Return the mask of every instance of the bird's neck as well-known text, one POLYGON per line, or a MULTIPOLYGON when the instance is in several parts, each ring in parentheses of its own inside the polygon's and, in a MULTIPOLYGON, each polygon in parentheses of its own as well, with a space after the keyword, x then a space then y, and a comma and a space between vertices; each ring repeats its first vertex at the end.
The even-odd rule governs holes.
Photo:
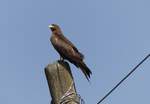
POLYGON ((56 35, 61 35, 63 33, 60 31, 54 31, 53 34, 56 35))

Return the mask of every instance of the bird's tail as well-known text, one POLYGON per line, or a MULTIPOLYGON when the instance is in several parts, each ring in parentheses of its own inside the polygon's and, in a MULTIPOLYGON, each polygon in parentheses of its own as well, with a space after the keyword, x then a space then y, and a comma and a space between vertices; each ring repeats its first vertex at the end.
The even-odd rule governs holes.
POLYGON ((80 68, 84 74, 88 81, 89 81, 90 75, 92 74, 91 70, 87 67, 85 63, 83 61, 78 64, 80 68))

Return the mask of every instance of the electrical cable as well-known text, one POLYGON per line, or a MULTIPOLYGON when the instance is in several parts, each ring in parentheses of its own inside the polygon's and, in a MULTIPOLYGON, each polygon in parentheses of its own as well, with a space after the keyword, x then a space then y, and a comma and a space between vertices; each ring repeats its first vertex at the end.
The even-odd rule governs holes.
POLYGON ((130 71, 117 85, 116 83, 116 87, 115 85, 103 98, 96 104, 100 104, 103 100, 104 102, 104 98, 105 100, 117 87, 131 75, 145 60, 146 62, 146 58, 147 60, 150 56, 150 54, 148 54, 143 60, 130 71))

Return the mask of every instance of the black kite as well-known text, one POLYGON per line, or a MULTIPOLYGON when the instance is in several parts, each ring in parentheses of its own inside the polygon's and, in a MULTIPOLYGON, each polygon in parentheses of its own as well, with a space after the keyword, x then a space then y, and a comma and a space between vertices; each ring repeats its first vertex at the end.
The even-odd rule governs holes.
POLYGON ((80 68, 88 80, 89 80, 90 76, 92 73, 88 67, 86 65, 83 60, 84 58, 83 54, 79 52, 77 48, 73 45, 73 43, 68 40, 63 34, 59 26, 55 24, 53 24, 48 27, 50 28, 52 32, 52 36, 51 36, 50 40, 52 44, 59 54, 60 56, 60 60, 62 60, 66 59, 72 63, 77 67, 80 68))

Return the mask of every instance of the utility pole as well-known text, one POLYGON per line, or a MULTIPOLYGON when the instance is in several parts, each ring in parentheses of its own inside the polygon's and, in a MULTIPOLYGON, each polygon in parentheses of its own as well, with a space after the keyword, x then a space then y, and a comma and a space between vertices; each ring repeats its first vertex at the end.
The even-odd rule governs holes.
POLYGON ((46 68, 45 69, 45 73, 47 80, 51 96, 52 100, 51 99, 51 104, 80 104, 80 98, 77 94, 75 87, 74 81, 72 75, 69 64, 67 62, 63 61, 57 61, 52 64, 48 64, 46 68))

